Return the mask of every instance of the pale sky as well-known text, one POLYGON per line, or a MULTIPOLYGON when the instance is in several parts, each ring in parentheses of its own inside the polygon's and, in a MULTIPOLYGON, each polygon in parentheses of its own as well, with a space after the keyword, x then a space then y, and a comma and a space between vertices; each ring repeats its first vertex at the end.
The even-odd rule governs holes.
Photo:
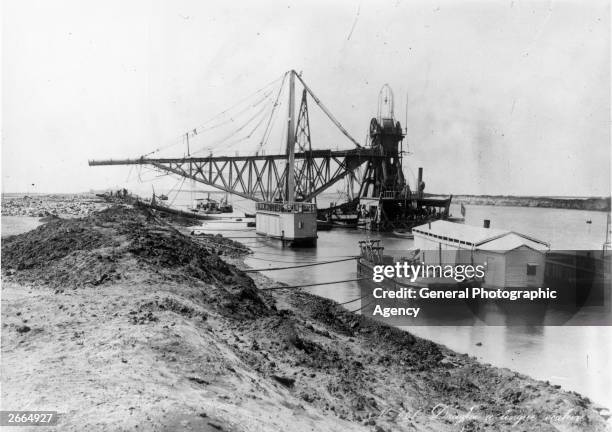
MULTIPOLYGON (((396 94, 395 116, 404 124, 408 97, 407 145, 412 153, 404 162, 414 170, 423 165, 428 192, 533 195, 610 195, 610 9, 608 1, 366 1, 91 1, 7 0, 2 3, 2 192, 74 192, 118 186, 149 192, 151 182, 140 183, 129 167, 87 167, 88 158, 137 157, 169 142, 291 69, 303 72, 304 79, 351 133, 361 142, 368 130, 370 118, 376 115, 378 91, 387 82, 396 94)), ((313 147, 350 148, 350 144, 313 113, 313 147)), ((163 177, 152 184, 161 189, 177 181, 163 177)), ((184 150, 177 147, 176 156, 183 156, 184 150)))

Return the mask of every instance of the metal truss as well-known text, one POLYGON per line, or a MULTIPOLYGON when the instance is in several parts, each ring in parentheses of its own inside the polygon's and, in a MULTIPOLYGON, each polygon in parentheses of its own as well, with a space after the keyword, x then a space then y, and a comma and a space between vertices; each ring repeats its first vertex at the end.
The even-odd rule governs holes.
MULTIPOLYGON (((286 196, 287 159, 286 155, 252 156, 190 157, 184 158, 146 158, 114 160, 89 160, 89 166, 128 165, 148 165, 165 172, 178 175, 254 201, 273 201, 286 196)), ((316 150, 295 153, 296 163, 293 168, 297 185, 296 198, 308 202, 364 163, 370 160, 385 157, 369 147, 344 151, 316 150), (300 185, 306 185, 303 189, 300 185)))

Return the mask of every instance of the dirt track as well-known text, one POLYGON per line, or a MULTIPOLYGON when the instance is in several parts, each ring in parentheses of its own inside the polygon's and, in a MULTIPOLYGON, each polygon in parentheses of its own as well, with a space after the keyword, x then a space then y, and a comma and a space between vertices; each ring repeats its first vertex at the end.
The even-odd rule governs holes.
POLYGON ((146 211, 118 206, 81 219, 54 220, 28 233, 4 240, 2 246, 2 409, 41 409, 62 411, 60 430, 161 430, 248 431, 366 430, 389 431, 527 430, 609 430, 601 411, 581 396, 509 371, 482 365, 474 359, 350 313, 330 301, 296 291, 282 290, 267 294, 256 289, 271 282, 257 273, 251 278, 240 270, 243 247, 229 240, 211 237, 192 239, 146 211), (567 416, 554 423, 550 416, 567 416))

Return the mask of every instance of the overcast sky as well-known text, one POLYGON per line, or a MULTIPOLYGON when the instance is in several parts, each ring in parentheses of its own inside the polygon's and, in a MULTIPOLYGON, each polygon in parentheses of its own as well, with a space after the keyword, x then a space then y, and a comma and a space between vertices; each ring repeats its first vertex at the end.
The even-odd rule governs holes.
MULTIPOLYGON (((353 135, 362 141, 376 112, 378 91, 385 82, 395 90, 397 119, 405 123, 406 95, 408 99, 407 145, 412 153, 405 162, 414 171, 423 165, 429 192, 535 195, 608 195, 610 191, 610 11, 608 2, 600 1, 362 1, 112 1, 50 1, 8 0, 3 2, 2 73, 2 192, 69 192, 125 185, 133 189, 150 190, 150 183, 140 184, 129 167, 87 167, 88 158, 136 157, 167 143, 291 69, 302 71, 305 80, 353 135)), ((330 124, 312 121, 314 147, 342 147, 330 124)), ((175 182, 165 178, 153 183, 160 189, 175 182)))

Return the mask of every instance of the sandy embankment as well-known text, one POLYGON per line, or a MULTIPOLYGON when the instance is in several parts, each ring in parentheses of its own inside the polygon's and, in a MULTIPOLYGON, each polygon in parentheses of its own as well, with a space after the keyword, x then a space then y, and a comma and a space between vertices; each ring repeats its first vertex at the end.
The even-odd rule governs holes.
POLYGON ((26 234, 4 240, 2 246, 2 409, 58 410, 63 413, 58 430, 88 430, 323 431, 383 430, 388 431, 525 430, 608 430, 600 411, 584 397, 509 371, 481 365, 472 359, 411 335, 347 312, 333 302, 289 289, 268 294, 256 289, 271 282, 258 274, 252 279, 227 261, 241 266, 240 245, 217 237, 189 238, 148 212, 129 208, 112 208, 79 220, 54 220, 26 234), (446 415, 432 416, 433 407, 447 406, 446 415), (552 423, 550 415, 564 416, 571 411, 571 417, 552 423))

